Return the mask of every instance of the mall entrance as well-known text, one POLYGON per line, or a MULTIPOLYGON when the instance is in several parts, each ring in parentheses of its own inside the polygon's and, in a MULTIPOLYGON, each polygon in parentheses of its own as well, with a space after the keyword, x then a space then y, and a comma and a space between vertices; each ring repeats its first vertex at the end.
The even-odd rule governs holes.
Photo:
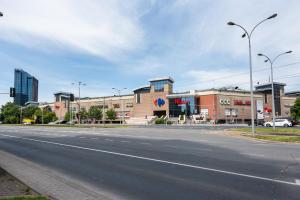
POLYGON ((162 116, 166 116, 166 110, 161 110, 157 111, 153 111, 153 115, 156 116, 161 117, 162 116))

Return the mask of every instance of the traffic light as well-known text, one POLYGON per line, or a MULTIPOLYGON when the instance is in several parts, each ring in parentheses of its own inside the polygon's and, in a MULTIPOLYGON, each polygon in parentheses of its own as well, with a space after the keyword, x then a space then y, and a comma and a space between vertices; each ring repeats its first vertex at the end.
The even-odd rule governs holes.
POLYGON ((16 97, 16 92, 15 88, 11 87, 10 90, 10 97, 16 97))
POLYGON ((74 100, 74 94, 70 94, 70 101, 73 102, 74 100))

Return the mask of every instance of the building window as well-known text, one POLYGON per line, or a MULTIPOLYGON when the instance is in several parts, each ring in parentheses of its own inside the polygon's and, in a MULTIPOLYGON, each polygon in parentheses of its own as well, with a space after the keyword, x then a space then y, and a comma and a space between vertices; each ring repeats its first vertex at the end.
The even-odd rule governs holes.
POLYGON ((268 103, 267 94, 263 95, 265 96, 265 103, 268 103))
POLYGON ((140 93, 137 93, 136 96, 136 103, 139 104, 141 103, 141 100, 140 93))
POLYGON ((113 104, 113 107, 116 108, 120 108, 120 104, 113 104))
POLYGON ((133 104, 131 103, 127 103, 126 106, 126 108, 132 108, 133 106, 133 104))

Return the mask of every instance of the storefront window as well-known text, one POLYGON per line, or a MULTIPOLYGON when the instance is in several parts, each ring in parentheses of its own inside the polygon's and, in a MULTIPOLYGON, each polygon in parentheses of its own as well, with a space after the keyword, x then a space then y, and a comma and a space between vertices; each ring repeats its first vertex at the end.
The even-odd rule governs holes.
POLYGON ((170 117, 178 117, 178 116, 183 114, 187 116, 190 116, 194 114, 197 114, 197 107, 196 102, 194 97, 177 97, 179 98, 175 98, 169 99, 169 111, 170 117))

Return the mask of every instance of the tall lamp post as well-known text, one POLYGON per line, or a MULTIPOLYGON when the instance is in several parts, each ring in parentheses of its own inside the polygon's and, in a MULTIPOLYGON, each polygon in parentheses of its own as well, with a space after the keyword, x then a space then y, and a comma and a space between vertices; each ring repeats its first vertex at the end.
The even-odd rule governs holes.
POLYGON ((255 133, 254 115, 254 105, 253 88, 252 70, 252 63, 251 46, 251 37, 253 33, 253 32, 259 25, 268 20, 276 17, 277 15, 278 14, 274 14, 269 17, 263 20, 254 26, 254 28, 249 32, 243 27, 240 25, 233 22, 228 22, 227 24, 231 26, 237 26, 241 28, 244 32, 243 36, 242 34, 242 38, 243 38, 247 36, 248 40, 249 55, 249 59, 250 77, 250 85, 251 103, 251 117, 252 133, 253 137, 255 133))
POLYGON ((126 88, 119 89, 117 88, 111 88, 116 91, 117 91, 118 94, 120 99, 121 105, 122 120, 122 124, 124 124, 124 109, 123 100, 121 103, 121 91, 128 89, 126 88))
MULTIPOLYGON (((86 84, 79 81, 78 84, 78 98, 79 96, 78 101, 78 122, 80 125, 81 118, 80 114, 81 108, 81 104, 80 103, 81 95, 80 97, 81 93, 81 86, 86 86, 86 84)), ((75 85, 75 83, 72 83, 72 85, 75 85)))
POLYGON ((274 90, 273 73, 273 65, 274 63, 277 59, 278 58, 283 55, 287 54, 292 53, 292 51, 288 51, 277 55, 275 58, 271 60, 268 56, 265 55, 260 53, 256 55, 261 56, 266 58, 265 62, 269 62, 271 67, 271 79, 272 95, 272 116, 273 128, 274 132, 276 128, 275 125, 275 101, 274 90))

